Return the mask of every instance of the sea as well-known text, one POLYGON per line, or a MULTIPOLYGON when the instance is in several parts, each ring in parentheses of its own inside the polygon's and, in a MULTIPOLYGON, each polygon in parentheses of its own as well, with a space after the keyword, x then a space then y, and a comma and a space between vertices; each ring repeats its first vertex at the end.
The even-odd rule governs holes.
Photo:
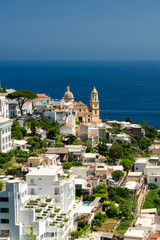
POLYGON ((89 106, 90 95, 94 85, 98 91, 100 104, 100 115, 101 119, 105 119, 122 121, 129 117, 132 121, 140 123, 144 119, 148 125, 157 126, 160 130, 160 61, 0 61, 0 75, 1 87, 18 89, 24 89, 32 91, 36 93, 45 93, 51 96, 52 99, 60 99, 62 98, 67 86, 70 86, 70 90, 74 93, 75 101, 81 101, 89 106))

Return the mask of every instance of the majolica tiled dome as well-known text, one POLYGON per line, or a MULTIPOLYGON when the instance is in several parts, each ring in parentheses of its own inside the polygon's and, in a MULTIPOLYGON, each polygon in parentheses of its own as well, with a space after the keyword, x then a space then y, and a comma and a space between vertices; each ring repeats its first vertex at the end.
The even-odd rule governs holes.
POLYGON ((65 92, 63 97, 65 101, 74 101, 74 97, 72 92, 70 90, 69 85, 67 88, 67 91, 65 92))

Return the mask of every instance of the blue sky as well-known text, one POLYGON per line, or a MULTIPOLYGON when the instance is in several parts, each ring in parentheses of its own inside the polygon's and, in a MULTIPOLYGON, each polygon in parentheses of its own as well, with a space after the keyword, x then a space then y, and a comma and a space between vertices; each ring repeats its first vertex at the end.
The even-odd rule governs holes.
POLYGON ((160 60, 160 1, 158 0, 92 0, 0 0, 0 59, 3 60, 68 60, 160 60))

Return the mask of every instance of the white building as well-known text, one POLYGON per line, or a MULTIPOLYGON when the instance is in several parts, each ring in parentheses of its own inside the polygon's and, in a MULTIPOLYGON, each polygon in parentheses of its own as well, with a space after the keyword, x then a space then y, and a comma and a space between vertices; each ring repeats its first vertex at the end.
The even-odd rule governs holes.
POLYGON ((13 148, 13 149, 18 148, 20 150, 26 151, 29 152, 29 149, 28 149, 30 145, 28 144, 26 140, 16 140, 14 139, 12 144, 13 148))
POLYGON ((131 141, 131 140, 129 135, 125 133, 118 134, 114 134, 110 133, 109 136, 109 140, 115 142, 119 140, 123 142, 121 143, 130 143, 131 141))
POLYGON ((133 228, 135 227, 130 227, 124 235, 124 240, 147 240, 149 238, 150 232, 147 230, 139 229, 133 228))
POLYGON ((9 118, 9 108, 8 99, 4 96, 0 96, 0 117, 9 118))
POLYGON ((144 170, 144 174, 147 178, 147 183, 152 183, 157 184, 160 188, 160 166, 146 166, 144 170))
POLYGON ((37 168, 30 168, 29 172, 26 176, 26 180, 28 184, 28 188, 29 194, 34 195, 44 196, 49 195, 55 202, 59 202, 60 206, 60 207, 63 211, 67 212, 72 208, 73 204, 75 201, 75 187, 74 180, 75 176, 71 174, 64 174, 62 168, 62 166, 40 166, 37 168))
POLYGON ((135 160, 134 167, 134 172, 144 172, 144 168, 147 166, 148 162, 148 158, 138 158, 135 160))
POLYGON ((11 132, 12 120, 8 119, 9 118, 0 117, 0 152, 6 153, 6 152, 10 151, 12 146, 10 145, 12 145, 11 138, 11 132))
POLYGON ((75 195, 74 176, 69 177, 64 174, 60 167, 42 167, 36 170, 33 167, 31 172, 27 174, 27 182, 21 181, 17 179, 11 181, 7 181, 3 189, 0 193, 0 239, 11 240, 27 240, 27 234, 32 233, 28 227, 33 227, 33 234, 36 235, 35 240, 67 240, 77 214, 78 209, 81 204, 75 202, 75 195), (33 193, 30 196, 29 192, 33 193))

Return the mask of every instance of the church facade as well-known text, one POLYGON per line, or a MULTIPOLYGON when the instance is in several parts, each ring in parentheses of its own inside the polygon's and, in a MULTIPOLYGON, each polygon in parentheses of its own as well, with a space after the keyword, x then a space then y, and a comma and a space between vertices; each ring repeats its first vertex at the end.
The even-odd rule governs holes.
POLYGON ((80 122, 80 123, 85 122, 85 123, 94 122, 100 122, 100 114, 99 107, 98 92, 95 87, 93 89, 91 93, 90 108, 88 108, 88 106, 82 102, 81 101, 77 102, 74 101, 74 96, 72 92, 71 93, 70 89, 68 85, 67 90, 64 94, 63 98, 65 102, 73 102, 73 109, 77 112, 76 116, 76 120, 80 122))

